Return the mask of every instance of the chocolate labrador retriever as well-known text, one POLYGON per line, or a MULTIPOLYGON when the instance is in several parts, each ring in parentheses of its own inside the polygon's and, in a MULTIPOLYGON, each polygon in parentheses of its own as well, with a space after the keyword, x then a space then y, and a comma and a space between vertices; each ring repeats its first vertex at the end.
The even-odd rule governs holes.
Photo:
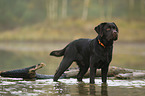
POLYGON ((96 26, 94 30, 98 33, 98 36, 94 39, 81 39, 75 40, 69 43, 64 49, 50 52, 50 55, 58 57, 63 56, 64 56, 57 71, 54 76, 54 81, 57 81, 59 78, 64 72, 64 71, 68 69, 68 67, 73 63, 71 62, 76 62, 79 67, 79 72, 77 76, 77 80, 81 82, 84 75, 87 71, 90 66, 90 83, 95 83, 94 78, 95 80, 96 70, 101 68, 102 72, 102 82, 105 83, 107 79, 107 74, 109 65, 112 59, 113 43, 114 41, 118 39, 118 28, 115 23, 110 23, 104 22, 97 26, 96 26))

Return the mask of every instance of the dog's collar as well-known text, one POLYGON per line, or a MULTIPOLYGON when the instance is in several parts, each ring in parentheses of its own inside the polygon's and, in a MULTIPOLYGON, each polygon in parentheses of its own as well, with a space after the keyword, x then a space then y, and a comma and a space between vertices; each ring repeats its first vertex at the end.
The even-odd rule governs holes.
POLYGON ((105 48, 105 45, 98 39, 99 44, 105 48))

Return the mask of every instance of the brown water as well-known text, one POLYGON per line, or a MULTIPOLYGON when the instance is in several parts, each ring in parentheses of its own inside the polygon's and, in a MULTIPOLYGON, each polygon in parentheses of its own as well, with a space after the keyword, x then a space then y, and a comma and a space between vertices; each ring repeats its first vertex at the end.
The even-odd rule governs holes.
MULTIPOLYGON (((94 84, 89 84, 89 78, 83 79, 84 83, 78 83, 76 79, 70 78, 72 79, 59 79, 60 82, 53 82, 52 79, 43 80, 27 81, 21 79, 11 78, 4 78, 0 77, 0 96, 53 96, 104 96, 144 96, 145 92, 144 90, 145 88, 145 80, 113 80, 109 79, 108 81, 108 85, 102 85, 100 79, 95 79, 96 83, 94 84)), ((8 43, 4 42, 6 43, 0 43, 0 71, 16 69, 22 68, 38 64, 39 63, 43 62, 47 65, 46 66, 38 71, 36 72, 43 74, 54 74, 62 58, 50 57, 49 54, 51 50, 64 48, 63 47, 68 43, 8 43)), ((114 47, 113 60, 111 64, 119 67, 123 67, 136 69, 143 70, 145 69, 144 61, 145 55, 145 44, 141 43, 141 44, 136 43, 126 44, 116 43, 114 47)), ((76 66, 74 63, 72 67, 76 66)))

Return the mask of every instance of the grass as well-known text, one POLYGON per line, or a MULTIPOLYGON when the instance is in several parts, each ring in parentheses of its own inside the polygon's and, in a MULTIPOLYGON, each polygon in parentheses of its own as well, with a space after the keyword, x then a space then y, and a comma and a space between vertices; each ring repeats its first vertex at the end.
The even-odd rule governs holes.
MULTIPOLYGON (((46 22, 44 22, 37 24, 29 26, 25 26, 13 29, 14 30, 7 30, 0 32, 0 41, 69 41, 80 38, 95 38, 97 34, 96 33, 94 30, 94 27, 104 21, 98 20, 87 21, 75 20, 63 20, 65 21, 50 22, 52 23, 46 22)), ((142 41, 143 43, 145 40, 145 23, 136 21, 128 22, 124 20, 117 19, 115 20, 110 20, 107 22, 114 22, 118 25, 119 29, 119 41, 138 42, 142 41)))

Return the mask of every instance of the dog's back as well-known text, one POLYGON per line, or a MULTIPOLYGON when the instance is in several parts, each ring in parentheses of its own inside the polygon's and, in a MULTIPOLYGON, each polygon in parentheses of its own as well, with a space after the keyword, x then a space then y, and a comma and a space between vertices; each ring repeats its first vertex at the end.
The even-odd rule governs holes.
POLYGON ((70 53, 71 55, 72 52, 83 53, 81 52, 85 53, 84 52, 86 53, 86 49, 88 52, 89 44, 92 39, 78 39, 76 40, 71 42, 64 48, 60 50, 56 50, 51 52, 50 55, 53 56, 60 57, 64 55, 67 48, 67 51, 70 51, 66 53, 70 53))

